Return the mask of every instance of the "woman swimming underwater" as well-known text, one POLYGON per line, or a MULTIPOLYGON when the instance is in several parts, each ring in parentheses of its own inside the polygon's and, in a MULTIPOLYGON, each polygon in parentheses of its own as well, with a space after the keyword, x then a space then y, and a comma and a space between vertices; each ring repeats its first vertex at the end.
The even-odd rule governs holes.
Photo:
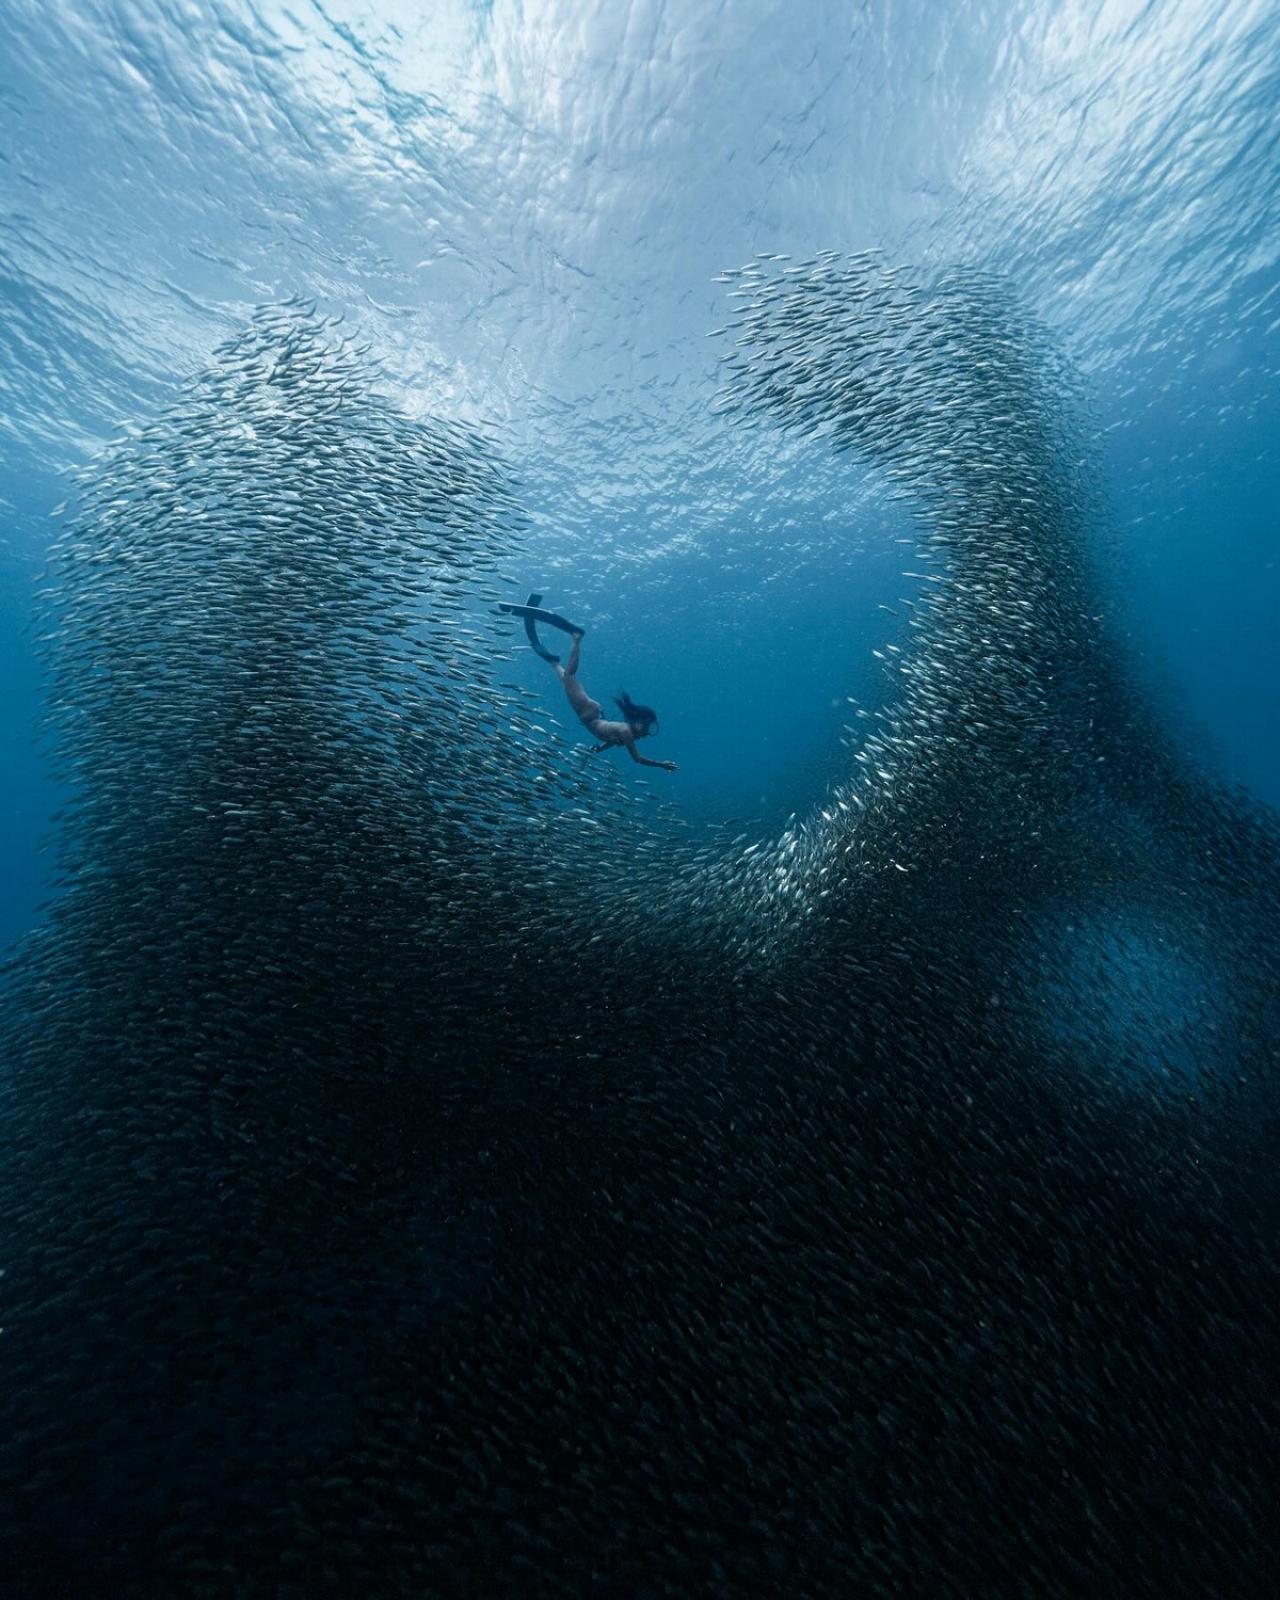
POLYGON ((635 744, 638 739, 652 735, 658 727, 657 715, 651 708, 635 704, 625 691, 615 700, 625 720, 605 719, 601 704, 590 697, 577 678, 583 632, 573 628, 571 635, 573 643, 567 662, 553 661, 554 669, 576 714, 598 743, 592 747, 593 753, 624 745, 635 762, 673 772, 677 770, 675 762, 647 758, 639 754, 635 744))
POLYGON ((624 691, 616 700, 624 721, 605 719, 601 704, 590 697, 577 679, 583 631, 559 615, 541 608, 541 593, 533 592, 523 606, 501 601, 497 608, 499 612, 523 618, 530 647, 553 667, 576 714, 598 743, 593 748, 593 754, 624 745, 636 763, 673 772, 677 770, 675 762, 654 760, 641 756, 636 749, 636 740, 652 735, 658 728, 658 719, 652 708, 636 704, 624 691), (572 636, 572 646, 568 661, 564 664, 540 642, 537 632, 538 624, 554 627, 572 636))

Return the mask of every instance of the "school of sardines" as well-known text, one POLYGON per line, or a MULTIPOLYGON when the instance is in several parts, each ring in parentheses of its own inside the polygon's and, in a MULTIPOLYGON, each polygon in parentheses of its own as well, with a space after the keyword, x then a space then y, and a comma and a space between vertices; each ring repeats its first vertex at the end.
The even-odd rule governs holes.
POLYGON ((302 302, 262 309, 167 413, 86 471, 45 592, 51 760, 73 795, 59 821, 59 892, 4 978, 0 1540, 19 1595, 714 1595, 1263 1593, 1277 1553, 1269 1513, 1280 1293, 1274 1148, 1280 1020, 1280 841, 1274 816, 1204 774, 1147 704, 1095 564, 1106 521, 1081 383, 1000 279, 827 253, 797 264, 769 255, 732 272, 720 410, 729 425, 817 434, 877 469, 918 532, 883 708, 855 716, 848 774, 776 839, 685 826, 677 802, 566 739, 512 670, 524 636, 494 609, 523 536, 519 492, 492 437, 444 418, 410 421, 384 397, 364 352, 302 302))

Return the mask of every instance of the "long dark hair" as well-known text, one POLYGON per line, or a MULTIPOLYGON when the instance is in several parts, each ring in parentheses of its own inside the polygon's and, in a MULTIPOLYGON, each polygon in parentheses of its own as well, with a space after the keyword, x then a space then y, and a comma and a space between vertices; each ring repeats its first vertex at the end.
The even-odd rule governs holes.
POLYGON ((641 727, 649 731, 656 731, 658 727, 657 714, 652 708, 633 702, 626 691, 621 691, 615 701, 625 720, 634 726, 641 727))

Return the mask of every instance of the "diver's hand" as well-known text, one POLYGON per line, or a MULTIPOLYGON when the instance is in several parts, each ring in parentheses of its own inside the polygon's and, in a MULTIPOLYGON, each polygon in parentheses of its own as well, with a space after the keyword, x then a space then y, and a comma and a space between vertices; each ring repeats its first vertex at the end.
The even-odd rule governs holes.
POLYGON ((673 772, 678 771, 677 764, 672 761, 664 760, 654 764, 669 772, 673 772))

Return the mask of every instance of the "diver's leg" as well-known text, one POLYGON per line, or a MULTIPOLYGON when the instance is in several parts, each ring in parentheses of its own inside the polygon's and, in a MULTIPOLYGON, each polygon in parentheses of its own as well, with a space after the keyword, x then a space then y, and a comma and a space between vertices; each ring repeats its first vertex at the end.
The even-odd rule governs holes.
POLYGON ((565 672, 561 677, 569 703, 577 715, 583 719, 600 715, 601 709, 598 703, 594 701, 575 678, 565 672))
POLYGON ((594 714, 598 716, 602 710, 578 681, 576 674, 580 659, 582 632, 575 630, 572 636, 573 642, 568 660, 563 664, 555 661, 554 669, 564 688, 571 707, 580 718, 594 714))

